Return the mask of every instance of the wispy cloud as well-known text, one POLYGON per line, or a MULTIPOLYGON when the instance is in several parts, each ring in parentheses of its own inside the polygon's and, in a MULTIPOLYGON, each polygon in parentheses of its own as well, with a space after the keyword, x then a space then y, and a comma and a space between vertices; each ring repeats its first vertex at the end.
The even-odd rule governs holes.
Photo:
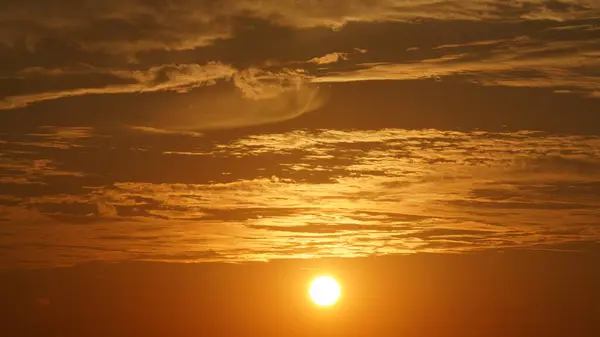
POLYGON ((190 131, 185 131, 169 130, 156 128, 152 127, 138 126, 131 126, 130 129, 138 132, 154 134, 173 135, 181 135, 195 137, 200 137, 204 136, 202 133, 190 131))
POLYGON ((331 82, 382 80, 443 79, 448 76, 463 76, 470 80, 486 85, 564 88, 573 88, 592 96, 600 90, 600 78, 592 70, 600 65, 598 58, 600 51, 598 47, 600 40, 543 42, 524 38, 511 41, 487 41, 475 42, 464 45, 443 45, 435 48, 449 51, 436 58, 407 62, 395 62, 358 64, 359 69, 354 70, 327 71, 312 79, 316 83, 331 82), (452 52, 452 49, 468 46, 486 46, 495 45, 482 53, 463 51, 452 52))
POLYGON ((309 60, 308 63, 313 63, 319 65, 334 63, 341 61, 347 60, 357 54, 364 54, 369 51, 365 49, 355 48, 352 53, 342 52, 338 52, 330 53, 320 57, 316 57, 309 60))
MULTIPOLYGON (((110 84, 98 87, 76 88, 70 90, 42 92, 5 97, 0 103, 0 109, 8 109, 26 106, 31 103, 69 97, 88 95, 109 94, 138 93, 160 91, 170 91, 185 92, 200 86, 214 84, 216 80, 231 78, 236 72, 232 67, 218 63, 210 63, 206 65, 191 64, 183 65, 164 65, 153 67, 144 71, 124 71, 120 70, 104 71, 98 68, 97 72, 105 72, 118 77, 133 80, 132 84, 110 84)), ((51 76, 57 76, 59 81, 64 72, 60 70, 48 70, 41 69, 34 71, 27 71, 23 74, 36 73, 51 76)))
POLYGON ((337 53, 332 53, 325 55, 321 57, 314 58, 308 61, 309 63, 322 64, 326 64, 333 63, 337 62, 341 60, 346 60, 350 57, 348 53, 339 53, 335 52, 337 53))
POLYGON ((70 127, 48 126, 42 126, 39 133, 29 134, 32 136, 36 136, 44 138, 57 139, 81 139, 90 138, 93 133, 93 128, 89 127, 70 127))
MULTIPOLYGON (((163 91, 186 93, 195 88, 217 84, 218 80, 232 83, 236 91, 220 92, 201 101, 203 109, 196 109, 191 105, 174 112, 166 123, 162 120, 154 123, 151 117, 146 121, 148 125, 133 126, 133 130, 157 133, 180 133, 194 134, 192 130, 231 128, 273 123, 294 118, 318 108, 324 104, 326 97, 320 94, 318 87, 309 83, 309 76, 301 69, 284 69, 276 72, 252 68, 237 70, 230 66, 217 63, 211 63, 204 65, 191 64, 179 65, 164 65, 151 68, 145 71, 112 70, 107 73, 134 81, 130 84, 118 84, 95 87, 43 92, 6 97, 0 104, 0 109, 9 109, 21 107, 38 102, 76 96, 110 94, 145 93, 163 91)), ((23 72, 24 77, 34 74, 60 78, 66 71, 34 68, 23 72)), ((78 71, 69 69, 69 73, 78 71)))
MULTIPOLYGON (((69 177, 80 178, 86 175, 81 172, 73 171, 61 169, 59 163, 46 159, 23 159, 16 156, 2 156, 0 159, 0 170, 3 170, 0 174, 0 184, 44 184, 44 179, 48 177, 69 177)), ((35 147, 40 145, 33 144, 35 147)))

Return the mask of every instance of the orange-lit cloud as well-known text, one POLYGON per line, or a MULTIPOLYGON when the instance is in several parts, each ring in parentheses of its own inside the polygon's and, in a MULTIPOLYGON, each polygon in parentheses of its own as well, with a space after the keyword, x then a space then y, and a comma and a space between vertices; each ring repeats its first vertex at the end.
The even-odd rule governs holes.
POLYGON ((599 67, 598 56, 600 52, 598 47, 600 40, 544 42, 526 39, 511 41, 484 41, 461 45, 443 45, 435 48, 449 51, 437 58, 419 60, 415 62, 395 62, 359 64, 360 69, 351 71, 332 71, 313 78, 314 82, 330 82, 382 80, 441 79, 448 76, 464 76, 481 84, 532 87, 576 88, 589 94, 600 90, 600 78, 591 71, 586 74, 585 69, 593 69, 599 67), (491 47, 482 55, 462 51, 452 52, 454 48, 469 46, 486 46, 502 43, 496 47, 491 47), (525 72, 530 72, 529 76, 521 76, 525 72))
MULTIPOLYGON (((188 111, 174 111, 170 119, 169 129, 164 129, 164 125, 157 125, 151 121, 149 125, 133 126, 138 131, 170 133, 176 133, 182 130, 229 128, 272 123, 297 117, 307 112, 317 109, 324 103, 325 97, 320 94, 317 86, 310 86, 307 80, 307 75, 300 71, 284 69, 280 72, 271 72, 253 68, 239 71, 231 67, 217 63, 210 63, 204 66, 194 64, 188 65, 166 65, 152 68, 146 71, 110 71, 112 75, 133 80, 132 84, 109 85, 104 87, 73 89, 69 90, 37 93, 6 97, 0 104, 0 108, 8 109, 27 106, 32 103, 69 97, 91 95, 137 93, 144 93, 162 91, 170 91, 184 93, 195 88, 215 84, 217 80, 230 81, 235 85, 237 91, 221 93, 204 102, 202 111, 195 116, 188 111)), ((60 70, 47 71, 42 69, 27 69, 23 74, 41 74, 60 77, 64 72, 60 70)))
POLYGON ((139 132, 153 134, 179 135, 189 136, 196 137, 202 137, 203 135, 204 134, 196 132, 190 131, 185 131, 171 130, 161 129, 153 127, 137 126, 131 126, 130 129, 139 132))
MULTIPOLYGON (((377 254, 432 252, 458 252, 491 249, 552 247, 561 244, 594 241, 600 239, 600 232, 596 227, 600 204, 595 196, 600 169, 599 138, 594 136, 564 136, 530 132, 501 133, 387 129, 376 131, 301 131, 245 137, 213 148, 211 156, 191 157, 216 163, 231 160, 242 163, 257 155, 266 156, 285 155, 262 177, 241 178, 235 175, 220 182, 188 183, 171 183, 132 181, 116 181, 109 185, 60 194, 31 196, 4 207, 2 215, 14 224, 36 222, 35 231, 12 231, 11 245, 21 245, 23 255, 32 242, 45 242, 46 261, 74 262, 60 259, 60 252, 68 252, 81 257, 78 262, 88 259, 159 259, 166 254, 185 254, 200 242, 214 251, 209 260, 257 260, 314 256, 364 256, 377 254), (302 179, 309 174, 322 174, 328 178, 319 182, 302 179), (87 226, 68 227, 70 223, 81 223, 87 226), (114 239, 104 238, 107 230, 114 239)), ((205 260, 199 256, 188 256, 187 261, 205 260)), ((245 163, 247 172, 253 168, 245 163)))
POLYGON ((314 58, 310 60, 309 59, 309 63, 322 64, 334 63, 339 61, 342 60, 347 60, 349 56, 347 53, 331 53, 320 57, 314 58))
MULTIPOLYGON (((210 63, 203 66, 195 64, 185 65, 162 65, 143 71, 106 71, 107 73, 118 77, 133 80, 132 84, 121 84, 107 85, 102 87, 74 88, 70 90, 41 92, 7 97, 0 101, 0 109, 24 107, 31 103, 62 98, 87 95, 110 94, 135 93, 169 90, 183 92, 199 86, 212 84, 215 80, 231 78, 235 74, 235 70, 228 66, 217 63, 210 63)), ((25 69, 21 74, 25 76, 32 74, 39 74, 59 77, 66 72, 60 69, 46 70, 38 68, 34 69, 25 69)))
POLYGON ((308 63, 313 63, 319 65, 334 63, 350 59, 354 54, 364 54, 369 51, 365 49, 355 48, 352 53, 346 53, 336 52, 327 54, 320 57, 316 57, 309 60, 308 63))

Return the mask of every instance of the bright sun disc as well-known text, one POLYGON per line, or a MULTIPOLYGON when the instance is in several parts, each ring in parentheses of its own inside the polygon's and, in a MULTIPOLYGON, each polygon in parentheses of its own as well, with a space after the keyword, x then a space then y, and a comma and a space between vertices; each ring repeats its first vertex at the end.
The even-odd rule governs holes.
POLYGON ((313 280, 310 286, 309 290, 309 294, 311 298, 314 303, 320 306, 330 306, 336 303, 341 293, 340 287, 337 281, 333 278, 329 276, 322 276, 313 280))

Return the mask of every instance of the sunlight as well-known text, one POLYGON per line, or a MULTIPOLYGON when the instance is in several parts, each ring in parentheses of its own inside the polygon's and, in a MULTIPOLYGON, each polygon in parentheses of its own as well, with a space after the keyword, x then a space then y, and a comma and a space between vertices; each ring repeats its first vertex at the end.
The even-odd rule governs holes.
POLYGON ((316 278, 312 281, 309 289, 309 293, 310 297, 315 304, 319 306, 330 306, 336 303, 341 294, 341 290, 339 284, 333 277, 329 276, 321 276, 316 278))

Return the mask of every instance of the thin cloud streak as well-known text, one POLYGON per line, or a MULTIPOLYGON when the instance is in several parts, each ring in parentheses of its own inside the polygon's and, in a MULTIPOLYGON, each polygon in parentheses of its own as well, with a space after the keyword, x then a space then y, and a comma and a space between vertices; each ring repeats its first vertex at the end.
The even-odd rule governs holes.
MULTIPOLYGON (((138 93, 161 91, 170 91, 185 92, 200 86, 214 84, 216 80, 231 78, 236 72, 232 67, 216 63, 210 63, 203 66, 197 64, 179 65, 164 65, 150 68, 146 71, 107 71, 112 75, 133 80, 134 84, 109 85, 97 88, 80 88, 71 90, 35 93, 16 96, 9 96, 0 101, 0 109, 10 109, 24 107, 32 103, 62 98, 88 95, 111 94, 138 93)), ((35 72, 59 77, 63 74, 62 70, 49 71, 41 69, 35 72)), ((25 74, 32 72, 28 70, 25 74)))
MULTIPOLYGON (((522 39, 504 43, 495 48, 488 49, 483 57, 465 52, 450 52, 437 58, 420 60, 416 62, 396 63, 392 62, 357 64, 361 69, 349 71, 345 70, 325 72, 312 80, 316 83, 381 80, 442 79, 451 76, 464 76, 468 79, 486 85, 563 88, 573 88, 591 96, 600 91, 600 78, 592 72, 588 74, 582 73, 582 69, 594 69, 600 66, 598 59, 600 55, 600 39, 584 41, 569 41, 547 42, 522 39), (531 76, 523 76, 523 72, 531 72, 531 76), (557 51, 561 54, 552 54, 557 51)), ((467 46, 496 45, 502 41, 484 41, 463 45, 444 45, 434 48, 447 50, 467 46)))

